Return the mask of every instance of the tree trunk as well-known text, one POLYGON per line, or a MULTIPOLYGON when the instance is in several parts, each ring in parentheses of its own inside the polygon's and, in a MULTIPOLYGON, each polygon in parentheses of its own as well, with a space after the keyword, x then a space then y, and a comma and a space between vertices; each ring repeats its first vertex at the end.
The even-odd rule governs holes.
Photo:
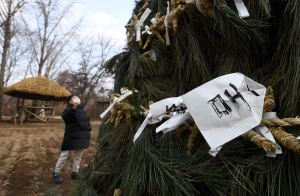
POLYGON ((0 81, 0 119, 2 122, 2 113, 3 95, 4 84, 5 70, 7 62, 7 55, 9 48, 11 35, 10 34, 10 22, 7 22, 11 20, 9 19, 8 19, 5 25, 5 33, 3 49, 2 59, 1 64, 0 81))

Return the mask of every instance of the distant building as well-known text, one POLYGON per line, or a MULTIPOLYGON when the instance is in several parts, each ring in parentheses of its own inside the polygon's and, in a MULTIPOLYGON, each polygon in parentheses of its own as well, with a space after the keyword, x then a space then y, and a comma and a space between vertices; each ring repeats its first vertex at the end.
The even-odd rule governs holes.
POLYGON ((97 106, 96 107, 97 113, 101 114, 109 107, 110 103, 110 101, 108 100, 100 100, 102 101, 97 101, 97 106))

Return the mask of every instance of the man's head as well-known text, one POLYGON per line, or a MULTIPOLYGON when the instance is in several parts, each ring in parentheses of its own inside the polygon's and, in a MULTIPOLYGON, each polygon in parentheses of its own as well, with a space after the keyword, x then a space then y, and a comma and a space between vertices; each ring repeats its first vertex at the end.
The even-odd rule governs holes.
POLYGON ((72 95, 68 97, 66 101, 67 103, 79 105, 81 102, 79 96, 75 94, 72 94, 72 95))

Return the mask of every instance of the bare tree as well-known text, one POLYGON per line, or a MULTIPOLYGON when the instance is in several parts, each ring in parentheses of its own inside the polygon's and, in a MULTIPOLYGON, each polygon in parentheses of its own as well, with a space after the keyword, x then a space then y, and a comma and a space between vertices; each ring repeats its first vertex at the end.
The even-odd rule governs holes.
POLYGON ((73 93, 77 94, 81 97, 82 101, 86 106, 91 97, 97 97, 98 91, 105 85, 101 84, 107 75, 104 69, 104 64, 108 59, 115 51, 115 45, 112 39, 107 38, 103 36, 97 36, 85 39, 86 41, 80 44, 76 53, 78 65, 72 66, 69 65, 69 69, 65 71, 60 73, 57 82, 68 89, 73 93))
POLYGON ((24 61, 26 58, 26 54, 28 50, 28 48, 22 39, 23 38, 22 34, 18 33, 11 41, 11 42, 7 57, 7 63, 5 76, 4 83, 4 87, 6 87, 8 83, 11 79, 13 80, 17 79, 14 77, 18 77, 23 74, 21 73, 23 72, 21 68, 20 70, 20 62, 24 63, 24 61))
POLYGON ((15 20, 15 16, 18 11, 28 2, 25 0, 2 0, 0 6, 0 24, 1 44, 1 48, 2 50, 1 57, 0 82, 0 120, 2 120, 2 108, 3 94, 3 90, 5 82, 5 73, 7 65, 7 61, 11 44, 11 41, 14 36, 16 32, 16 25, 14 25, 15 20))
POLYGON ((68 16, 71 11, 71 9, 74 5, 74 1, 70 0, 68 4, 64 6, 65 5, 60 4, 61 0, 35 0, 35 2, 31 5, 33 10, 34 16, 32 16, 36 22, 32 25, 28 18, 31 18, 26 15, 22 17, 25 25, 31 48, 32 53, 30 57, 31 61, 29 69, 32 75, 36 75, 35 68, 38 68, 37 73, 41 75, 43 71, 44 78, 50 78, 53 74, 59 70, 61 65, 68 59, 73 51, 71 50, 67 50, 70 46, 71 40, 75 37, 76 33, 80 27, 81 19, 73 23, 67 20, 68 16))

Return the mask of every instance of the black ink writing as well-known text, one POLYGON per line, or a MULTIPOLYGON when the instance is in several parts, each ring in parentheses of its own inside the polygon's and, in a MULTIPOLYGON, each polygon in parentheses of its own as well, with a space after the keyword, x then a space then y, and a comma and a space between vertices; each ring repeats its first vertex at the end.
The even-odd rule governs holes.
POLYGON ((232 84, 230 82, 229 86, 231 86, 236 92, 237 93, 233 96, 227 91, 229 90, 225 90, 224 93, 230 100, 238 111, 240 107, 240 106, 236 101, 236 99, 240 98, 244 103, 245 104, 248 111, 251 111, 251 107, 250 106, 244 98, 238 91, 236 87, 232 84))
POLYGON ((176 106, 174 103, 170 108, 167 106, 166 107, 166 113, 173 112, 177 112, 187 109, 186 105, 184 103, 180 103, 180 104, 176 106))
POLYGON ((252 92, 255 96, 259 96, 259 94, 253 90, 250 90, 247 84, 247 87, 248 91, 252 92))
MULTIPOLYGON (((217 96, 216 96, 212 99, 208 101, 208 104, 210 104, 216 113, 219 118, 220 118, 224 115, 231 115, 232 110, 228 104, 226 104, 226 103, 220 95, 219 93, 217 96), (217 101, 218 101, 223 105, 223 109, 219 109, 218 106, 217 101)), ((236 94, 232 95, 231 95, 227 89, 224 91, 224 95, 226 95, 237 110, 241 109, 239 103, 235 100, 240 99, 241 99, 245 105, 247 110, 251 112, 251 108, 249 104, 248 103, 237 89, 236 86, 230 83, 229 86, 234 89, 234 90, 236 94)), ((258 93, 253 90, 250 90, 250 89, 247 84, 247 88, 253 95, 257 96, 261 96, 258 93)), ((219 105, 220 107, 220 104, 219 105)))
POLYGON ((217 96, 207 102, 213 107, 213 108, 216 113, 220 119, 222 116, 223 115, 227 115, 231 114, 232 109, 230 108, 222 98, 220 95, 219 93, 217 96), (216 104, 217 101, 220 101, 223 106, 224 106, 225 110, 219 110, 216 104))

